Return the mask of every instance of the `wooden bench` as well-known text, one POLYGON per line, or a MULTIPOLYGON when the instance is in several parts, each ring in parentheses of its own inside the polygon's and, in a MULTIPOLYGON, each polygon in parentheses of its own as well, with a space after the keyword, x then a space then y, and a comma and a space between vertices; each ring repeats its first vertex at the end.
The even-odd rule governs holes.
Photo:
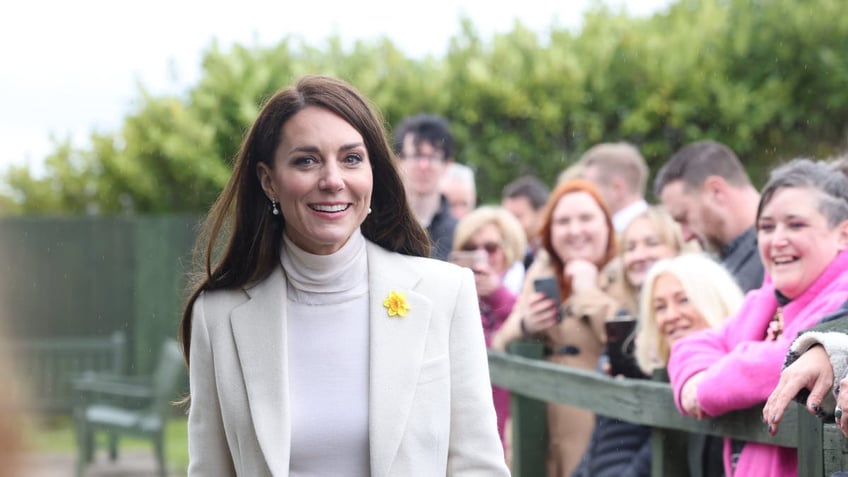
POLYGON ((126 337, 123 332, 117 332, 110 336, 104 337, 66 337, 25 340, 18 340, 11 343, 12 353, 16 357, 17 373, 24 379, 27 396, 24 402, 28 410, 46 414, 55 413, 70 413, 73 407, 72 379, 84 372, 90 371, 120 374, 125 373, 126 337))
POLYGON ((177 397, 178 387, 184 380, 185 367, 182 354, 176 340, 170 339, 163 344, 156 368, 151 376, 131 377, 92 373, 87 373, 74 381, 73 385, 76 395, 76 404, 74 413, 78 440, 78 455, 76 473, 78 477, 83 475, 86 464, 93 460, 95 448, 95 434, 100 430, 109 435, 109 455, 111 460, 116 460, 118 455, 118 440, 121 435, 133 435, 151 439, 158 463, 159 475, 163 477, 167 474, 165 451, 165 428, 172 411, 172 401, 177 397))

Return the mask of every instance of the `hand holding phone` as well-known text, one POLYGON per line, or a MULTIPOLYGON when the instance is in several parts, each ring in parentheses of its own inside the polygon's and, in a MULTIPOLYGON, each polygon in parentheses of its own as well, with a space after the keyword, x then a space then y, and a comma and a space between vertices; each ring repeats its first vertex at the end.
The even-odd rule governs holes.
POLYGON ((635 358, 635 331, 637 323, 636 319, 619 319, 605 322, 605 328, 607 336, 607 354, 609 358, 610 370, 610 375, 615 376, 621 375, 631 378, 646 378, 635 358))
POLYGON ((546 298, 552 299, 556 304, 556 319, 557 323, 561 322, 562 318, 560 307, 561 303, 561 299, 559 291, 559 286, 554 276, 539 278, 534 280, 534 288, 536 291, 544 294, 546 298))

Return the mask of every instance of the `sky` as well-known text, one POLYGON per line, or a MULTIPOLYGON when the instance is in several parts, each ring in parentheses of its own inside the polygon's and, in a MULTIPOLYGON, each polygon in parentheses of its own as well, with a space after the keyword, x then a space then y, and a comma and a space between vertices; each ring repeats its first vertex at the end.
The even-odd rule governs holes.
MULTIPOLYGON (((198 81, 203 51, 215 41, 225 49, 235 43, 251 46, 272 46, 287 35, 299 35, 309 44, 319 46, 330 36, 337 33, 345 42, 386 36, 410 56, 442 55, 459 29, 459 17, 468 16, 484 40, 494 33, 510 31, 515 21, 543 34, 553 26, 579 29, 583 12, 593 4, 593 0, 430 0, 413 3, 366 0, 355 2, 339 0, 283 1, 255 0, 169 0, 126 1, 104 0, 28 0, 0 5, 0 173, 10 165, 30 165, 38 175, 44 157, 53 149, 50 137, 71 138, 75 146, 85 147, 91 131, 117 132, 124 116, 131 112, 140 84, 155 94, 182 94, 198 81)), ((636 15, 648 15, 666 8, 672 0, 606 0, 606 4, 636 15)))

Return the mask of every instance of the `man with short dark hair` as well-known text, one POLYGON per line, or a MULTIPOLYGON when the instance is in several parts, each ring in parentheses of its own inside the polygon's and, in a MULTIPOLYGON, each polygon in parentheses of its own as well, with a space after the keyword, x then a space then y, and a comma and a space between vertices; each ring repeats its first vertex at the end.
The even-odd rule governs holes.
POLYGON ((442 117, 429 114, 421 114, 403 119, 395 130, 394 139, 394 148, 397 155, 408 202, 419 223, 426 228, 433 246, 431 257, 446 260, 452 248, 454 231, 457 221, 450 211, 449 204, 440 187, 448 167, 454 160, 454 139, 450 132, 448 122, 442 117))
POLYGON ((685 240, 697 239, 703 248, 717 254, 744 291, 760 287, 765 273, 757 249, 755 224, 759 193, 753 186, 741 162, 732 150, 720 143, 708 140, 695 142, 685 146, 673 155, 657 174, 654 185, 655 192, 671 215, 680 224, 685 240))

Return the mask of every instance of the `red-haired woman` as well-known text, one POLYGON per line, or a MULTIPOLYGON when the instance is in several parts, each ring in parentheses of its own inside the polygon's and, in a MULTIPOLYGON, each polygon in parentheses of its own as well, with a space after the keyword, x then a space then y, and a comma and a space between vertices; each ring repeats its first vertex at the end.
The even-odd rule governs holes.
MULTIPOLYGON (((615 255, 615 234, 610 214, 596 188, 588 181, 577 179, 564 181, 551 193, 543 215, 540 234, 543 250, 528 271, 520 298, 509 318, 493 340, 492 348, 504 350, 510 341, 522 338, 536 337, 544 342, 548 361, 594 371, 605 344, 604 322, 613 317, 620 308, 620 301, 608 293, 611 274, 603 270, 615 255), (553 299, 535 289, 536 278, 554 277, 560 300, 553 299)), ((589 411, 559 404, 548 404, 549 445, 548 456, 548 477, 570 476, 587 448, 594 424, 594 415, 589 411)))

